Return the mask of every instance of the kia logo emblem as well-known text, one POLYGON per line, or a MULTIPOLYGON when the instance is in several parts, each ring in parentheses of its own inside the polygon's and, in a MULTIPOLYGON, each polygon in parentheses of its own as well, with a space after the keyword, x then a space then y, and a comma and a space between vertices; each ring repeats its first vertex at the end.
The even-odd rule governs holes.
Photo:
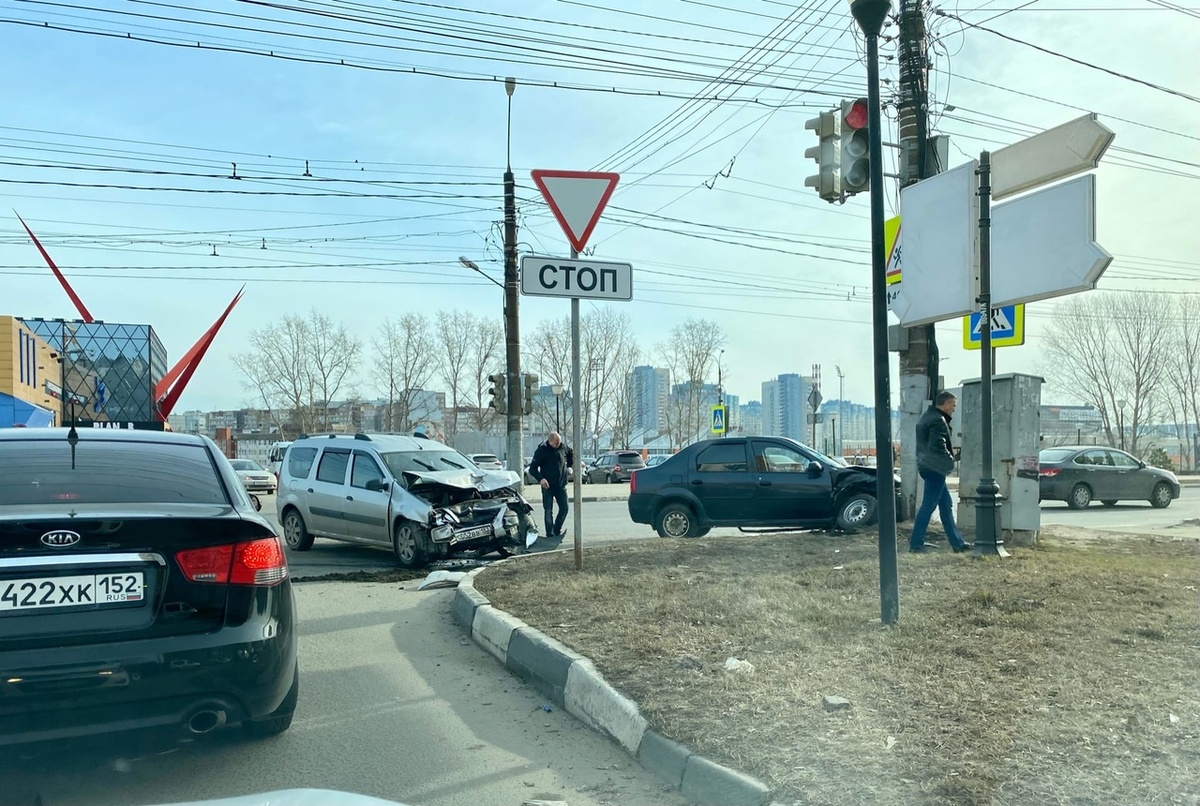
POLYGON ((81 537, 78 533, 67 530, 54 530, 41 535, 40 542, 46 546, 53 548, 64 548, 73 546, 77 544, 81 541, 81 537))

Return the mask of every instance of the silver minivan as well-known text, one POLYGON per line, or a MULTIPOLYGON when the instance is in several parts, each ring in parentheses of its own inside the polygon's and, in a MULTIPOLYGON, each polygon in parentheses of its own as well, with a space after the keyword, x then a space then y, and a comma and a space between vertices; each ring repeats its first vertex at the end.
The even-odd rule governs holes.
POLYGON ((492 552, 515 553, 538 539, 530 505, 522 496, 520 476, 508 471, 484 471, 458 451, 427 437, 398 435, 338 434, 299 438, 288 447, 279 475, 277 514, 289 549, 306 552, 319 537, 391 548, 402 567, 419 567, 431 560, 452 557, 478 557, 492 552))

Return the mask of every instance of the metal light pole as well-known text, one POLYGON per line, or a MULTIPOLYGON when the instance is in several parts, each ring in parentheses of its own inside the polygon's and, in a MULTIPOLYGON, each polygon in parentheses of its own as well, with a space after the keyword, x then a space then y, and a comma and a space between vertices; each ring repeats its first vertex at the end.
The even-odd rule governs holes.
POLYGON ((992 371, 991 322, 992 318, 991 291, 991 154, 984 150, 980 156, 978 169, 979 223, 979 294, 977 301, 982 319, 980 351, 981 367, 981 477, 976 489, 976 538, 973 553, 975 557, 989 556, 1010 557, 1004 548, 997 519, 1000 489, 994 477, 993 463, 992 404, 992 371))
POLYGON ((718 405, 723 405, 723 377, 722 360, 725 349, 720 349, 718 356, 718 382, 717 386, 718 396, 718 405))
POLYGON ((884 197, 878 38, 891 7, 890 0, 849 0, 852 14, 866 38, 867 52, 869 135, 872 304, 877 472, 877 508, 879 528, 880 602, 882 624, 895 624, 899 617, 896 523, 890 394, 890 361, 887 332, 888 322, 886 276, 886 260, 884 252, 884 197))
POLYGON ((835 431, 834 435, 837 454, 839 457, 843 455, 843 443, 842 436, 844 433, 844 416, 843 412, 844 398, 844 375, 839 365, 835 365, 835 370, 839 380, 838 420, 841 424, 841 432, 835 431))
POLYGON ((506 169, 504 176, 504 267, 507 395, 507 457, 510 467, 523 468, 523 447, 521 417, 522 410, 520 368, 519 302, 517 251, 517 229, 515 203, 515 180, 511 165, 511 120, 512 98, 516 85, 516 78, 505 78, 505 89, 508 99, 506 150, 506 169))
POLYGON ((564 386, 561 384, 552 384, 550 388, 552 393, 555 397, 556 403, 556 408, 555 431, 561 434, 560 417, 560 404, 561 396, 564 390, 564 386))

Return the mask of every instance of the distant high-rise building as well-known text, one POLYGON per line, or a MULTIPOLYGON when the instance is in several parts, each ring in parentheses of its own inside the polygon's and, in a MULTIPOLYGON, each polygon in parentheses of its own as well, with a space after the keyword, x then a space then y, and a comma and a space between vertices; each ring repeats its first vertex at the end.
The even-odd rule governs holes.
POLYGON ((803 442, 811 438, 811 430, 808 423, 809 406, 807 400, 811 387, 811 380, 794 373, 780 374, 774 380, 762 382, 762 430, 764 434, 788 437, 803 442))
POLYGON ((667 427, 667 410, 670 394, 670 372, 666 369, 645 365, 633 368, 628 379, 632 412, 632 433, 637 434, 647 433, 656 435, 665 431, 667 427))

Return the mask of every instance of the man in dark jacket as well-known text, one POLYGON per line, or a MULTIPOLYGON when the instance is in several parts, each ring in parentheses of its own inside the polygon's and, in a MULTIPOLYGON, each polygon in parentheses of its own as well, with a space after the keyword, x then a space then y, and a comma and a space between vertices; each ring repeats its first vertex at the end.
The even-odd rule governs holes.
POLYGON ((954 470, 955 460, 950 438, 951 434, 949 425, 957 402, 953 393, 943 391, 937 395, 935 402, 922 417, 916 427, 916 455, 919 474, 924 482, 924 496, 915 518, 910 543, 910 552, 923 553, 930 549, 925 543, 926 532, 934 509, 938 509, 948 541, 955 552, 963 552, 972 547, 963 541, 955 525, 952 500, 946 485, 946 477, 954 470))
POLYGON ((541 487, 547 537, 562 539, 565 535, 563 529, 568 513, 568 497, 566 487, 569 476, 568 469, 573 467, 574 457, 572 449, 563 443, 560 435, 556 432, 551 432, 545 442, 539 445, 535 451, 529 467, 530 475, 539 481, 541 487), (558 505, 557 519, 554 517, 553 506, 556 501, 558 505))

